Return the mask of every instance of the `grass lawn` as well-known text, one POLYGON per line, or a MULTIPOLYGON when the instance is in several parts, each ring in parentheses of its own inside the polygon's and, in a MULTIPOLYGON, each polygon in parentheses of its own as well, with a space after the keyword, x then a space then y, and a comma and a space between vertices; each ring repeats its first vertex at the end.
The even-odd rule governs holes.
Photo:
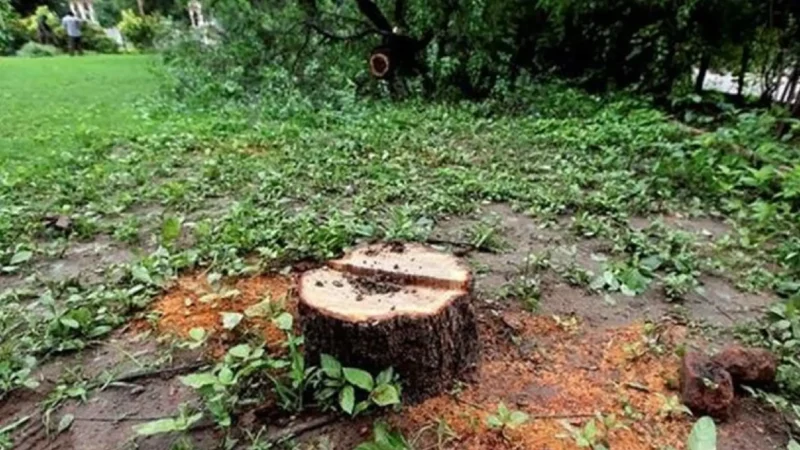
POLYGON ((150 70, 153 57, 145 55, 128 56, 108 55, 93 55, 76 58, 65 56, 51 58, 0 58, 0 160, 0 164, 46 158, 54 152, 73 151, 92 141, 127 135, 146 127, 149 123, 137 111, 137 103, 157 90, 156 81, 150 70))

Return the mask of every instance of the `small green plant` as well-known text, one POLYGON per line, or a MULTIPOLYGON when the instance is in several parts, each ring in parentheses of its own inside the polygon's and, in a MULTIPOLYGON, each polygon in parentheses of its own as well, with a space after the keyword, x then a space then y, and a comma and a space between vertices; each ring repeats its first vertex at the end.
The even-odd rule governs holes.
POLYGON ((692 415, 691 410, 682 403, 677 395, 673 395, 669 397, 665 396, 662 394, 658 394, 662 401, 662 405, 659 409, 659 416, 670 418, 677 418, 688 415, 692 415))
POLYGON ((179 409, 179 414, 175 417, 156 420, 147 422, 134 426, 133 429, 136 434, 142 436, 149 436, 158 434, 179 432, 177 433, 182 433, 190 430, 193 425, 202 419, 203 412, 194 412, 186 405, 181 405, 179 409))
POLYGON ((490 429, 495 430, 501 433, 507 439, 506 431, 518 428, 529 421, 529 415, 521 411, 516 411, 509 410, 505 404, 501 402, 498 406, 496 413, 487 417, 487 425, 490 429))
POLYGON ((267 377, 271 380, 280 399, 281 408, 292 411, 301 411, 304 407, 304 397, 308 388, 317 384, 320 374, 316 367, 307 367, 304 355, 300 350, 304 340, 302 336, 298 336, 293 333, 293 318, 291 314, 284 312, 275 316, 272 320, 278 327, 286 333, 287 340, 284 345, 288 348, 288 360, 281 360, 273 361, 273 367, 277 369, 288 368, 288 371, 281 376, 276 376, 268 373, 267 377))
POLYGON ((12 450, 14 447, 14 442, 11 436, 11 434, 14 430, 22 425, 27 422, 30 418, 30 416, 24 416, 13 422, 0 428, 0 450, 12 450))
POLYGON ((204 401, 204 406, 219 426, 225 428, 230 427, 232 420, 232 414, 239 402, 241 392, 246 386, 249 379, 252 375, 271 370, 281 369, 286 365, 284 361, 272 359, 266 356, 263 348, 253 348, 247 344, 240 344, 229 349, 223 361, 219 363, 210 371, 196 373, 181 377, 182 383, 198 391, 204 401))
POLYGON ((473 248, 488 252, 494 252, 501 251, 506 245, 501 235, 500 217, 486 217, 469 227, 465 232, 467 241, 473 248))
POLYGON ((378 421, 373 426, 373 436, 371 440, 360 444, 353 450, 414 450, 412 443, 408 441, 402 433, 398 431, 390 429, 388 425, 384 422, 378 421))
POLYGON ((392 368, 385 369, 374 379, 369 372, 355 368, 343 367, 340 362, 330 355, 324 354, 321 357, 321 368, 323 376, 320 389, 315 393, 315 397, 321 405, 331 405, 335 397, 340 409, 350 415, 357 415, 365 411, 371 406, 385 407, 400 404, 400 386, 397 377, 392 368))
POLYGON ((579 448, 588 448, 592 450, 610 450, 608 440, 610 432, 617 429, 626 428, 623 424, 617 421, 615 414, 604 416, 598 413, 595 417, 589 420, 583 427, 579 428, 572 426, 569 422, 563 421, 562 425, 569 433, 558 437, 572 439, 579 448))
POLYGON ((699 288, 699 282, 692 274, 680 273, 670 273, 663 278, 662 280, 666 297, 671 301, 679 301, 684 300, 689 293, 699 288))

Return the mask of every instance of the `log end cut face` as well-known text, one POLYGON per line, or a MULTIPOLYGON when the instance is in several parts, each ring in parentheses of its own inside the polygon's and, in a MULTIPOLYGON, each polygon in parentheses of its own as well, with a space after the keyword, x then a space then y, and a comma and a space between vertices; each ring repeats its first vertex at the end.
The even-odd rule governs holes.
POLYGON ((382 274, 370 275, 356 275, 326 267, 306 273, 301 279, 300 288, 301 299, 306 305, 332 317, 351 322, 378 321, 385 320, 400 316, 424 316, 436 314, 457 298, 464 295, 466 291, 459 289, 440 289, 423 286, 402 284, 400 280, 382 274))
POLYGON ((389 243, 387 244, 375 244, 358 248, 349 253, 343 258, 329 262, 330 267, 340 271, 352 274, 372 277, 376 276, 411 285, 443 289, 470 290, 471 278, 469 268, 457 258, 451 254, 442 252, 421 244, 411 243, 389 243))

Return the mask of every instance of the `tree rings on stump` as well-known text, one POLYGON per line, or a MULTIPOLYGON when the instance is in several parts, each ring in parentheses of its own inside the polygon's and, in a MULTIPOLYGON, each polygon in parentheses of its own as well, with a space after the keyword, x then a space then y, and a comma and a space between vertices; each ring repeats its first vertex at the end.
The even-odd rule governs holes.
POLYGON ((303 325, 306 353, 312 362, 318 361, 321 353, 332 354, 346 366, 362 368, 374 373, 393 366, 403 381, 403 396, 406 401, 416 401, 447 390, 455 380, 468 374, 477 365, 479 350, 477 325, 471 301, 472 278, 469 269, 456 257, 419 244, 374 244, 358 248, 341 259, 332 261, 325 267, 307 272, 301 276, 299 283, 299 308, 303 325))
POLYGON ((386 78, 393 69, 391 57, 391 52, 386 48, 377 48, 370 53, 369 61, 370 73, 375 77, 381 79, 386 78))

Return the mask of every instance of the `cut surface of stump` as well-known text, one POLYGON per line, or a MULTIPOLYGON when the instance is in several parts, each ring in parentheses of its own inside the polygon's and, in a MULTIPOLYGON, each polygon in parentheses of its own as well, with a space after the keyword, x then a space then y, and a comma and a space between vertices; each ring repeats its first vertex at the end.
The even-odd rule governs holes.
POLYGON ((340 259, 328 262, 328 266, 304 273, 299 280, 299 307, 303 325, 307 357, 315 363, 322 353, 333 355, 346 366, 357 367, 374 372, 393 366, 402 379, 405 400, 414 401, 445 391, 454 381, 469 374, 476 366, 479 352, 477 324, 471 301, 472 278, 469 269, 456 257, 419 244, 374 244, 358 248, 340 259))

